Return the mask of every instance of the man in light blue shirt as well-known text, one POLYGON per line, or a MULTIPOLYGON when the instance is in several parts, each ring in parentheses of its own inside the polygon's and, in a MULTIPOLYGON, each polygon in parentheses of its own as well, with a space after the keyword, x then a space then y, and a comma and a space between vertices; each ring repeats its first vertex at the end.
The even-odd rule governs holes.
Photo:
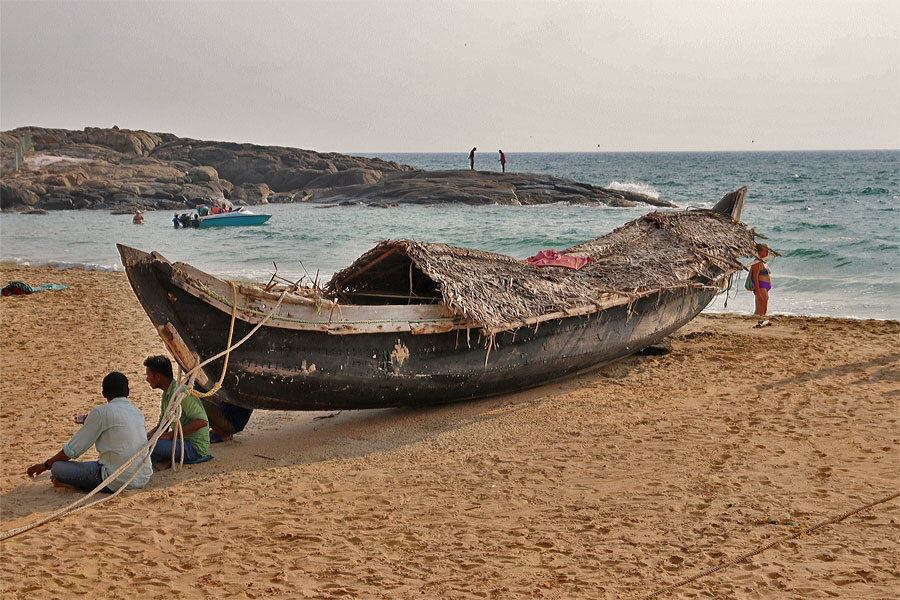
MULTIPOLYGON (((108 403, 94 408, 88 415, 83 426, 56 455, 42 463, 35 464, 27 470, 29 476, 34 477, 47 470, 51 470, 54 486, 69 487, 90 491, 97 487, 146 445, 145 420, 143 413, 127 400, 129 389, 127 376, 118 372, 111 372, 103 379, 102 392, 108 403), (100 460, 88 462, 78 462, 71 460, 80 456, 95 444, 100 460)), ((101 491, 114 492, 123 486, 133 474, 137 473, 127 489, 144 487, 153 475, 152 466, 145 450, 128 468, 101 491)))

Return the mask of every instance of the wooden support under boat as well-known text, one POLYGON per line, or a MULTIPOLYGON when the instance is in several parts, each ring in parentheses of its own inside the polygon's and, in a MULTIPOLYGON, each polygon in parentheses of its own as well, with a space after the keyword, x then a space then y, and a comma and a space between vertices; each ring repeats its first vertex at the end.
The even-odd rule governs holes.
MULTIPOLYGON (((163 325, 157 326, 157 332, 171 354, 175 357, 177 362, 187 371, 193 369, 200 362, 197 356, 190 351, 181 336, 169 321, 163 325)), ((196 381, 201 385, 205 387, 209 387, 209 380, 205 372, 201 370, 197 372, 196 381)))

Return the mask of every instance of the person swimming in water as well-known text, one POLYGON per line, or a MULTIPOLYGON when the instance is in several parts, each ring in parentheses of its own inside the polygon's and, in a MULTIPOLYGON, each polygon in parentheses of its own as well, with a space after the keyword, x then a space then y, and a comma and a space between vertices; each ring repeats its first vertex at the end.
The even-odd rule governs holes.
POLYGON ((769 292, 772 287, 772 283, 770 271, 767 264, 764 259, 769 256, 769 248, 764 244, 757 244, 757 249, 758 259, 750 266, 750 273, 748 277, 748 289, 754 292, 755 298, 755 310, 754 315, 762 316, 766 315, 769 292))

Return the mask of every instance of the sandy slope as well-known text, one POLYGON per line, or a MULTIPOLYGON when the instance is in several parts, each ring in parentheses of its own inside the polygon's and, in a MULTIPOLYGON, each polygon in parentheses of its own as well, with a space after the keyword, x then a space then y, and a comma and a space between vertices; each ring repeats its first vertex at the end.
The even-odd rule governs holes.
MULTIPOLYGON (((647 594, 791 532, 791 525, 758 523, 766 518, 806 527, 900 490, 900 323, 775 317, 773 326, 756 329, 752 317, 702 316, 674 336, 670 355, 630 358, 595 374, 520 395, 431 409, 349 412, 314 422, 312 413, 255 413, 246 431, 230 443, 213 446, 215 461, 157 474, 148 487, 2 543, 2 596, 8 598, 137 598, 171 595, 186 598, 632 598, 647 594)), ((78 428, 70 418, 100 401, 100 381, 108 370, 123 370, 132 381, 132 399, 155 423, 159 396, 143 382, 143 357, 164 350, 121 273, 0 266, 0 280, 69 284, 72 290, 1 299, 0 512, 4 532, 70 503, 77 495, 51 489, 47 475, 28 481, 25 468, 54 454, 78 428)), ((666 598, 888 598, 900 596, 900 500, 890 501, 680 588, 666 598)))

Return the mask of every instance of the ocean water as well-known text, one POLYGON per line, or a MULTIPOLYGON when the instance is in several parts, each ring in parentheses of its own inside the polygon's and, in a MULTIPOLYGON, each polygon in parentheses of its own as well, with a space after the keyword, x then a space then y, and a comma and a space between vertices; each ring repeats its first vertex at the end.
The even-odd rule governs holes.
MULTIPOLYGON (((768 244, 782 255, 769 261, 774 280, 769 307, 772 314, 900 319, 900 151, 833 151, 827 152, 603 153, 507 153, 507 171, 546 173, 604 186, 639 191, 671 201, 681 207, 709 207, 725 194, 746 184, 749 190, 742 221, 768 237, 768 244)), ((612 208, 559 204, 529 207, 491 206, 407 206, 391 209, 305 205, 253 206, 252 210, 274 215, 265 226, 214 230, 173 230, 170 212, 146 213, 144 226, 131 225, 130 217, 98 211, 66 211, 44 215, 0 214, 0 259, 24 264, 121 270, 115 243, 161 252, 172 261, 181 260, 219 276, 266 282, 277 266, 278 274, 293 280, 305 277, 322 282, 383 239, 405 238, 465 246, 526 258, 547 247, 559 250, 601 235, 649 211, 654 207, 612 208)), ((426 169, 468 169, 467 153, 369 154, 426 169)), ((753 295, 742 288, 742 279, 729 294, 718 297, 707 311, 753 313, 753 295)), ((476 169, 500 170, 497 153, 477 152, 476 169)))

